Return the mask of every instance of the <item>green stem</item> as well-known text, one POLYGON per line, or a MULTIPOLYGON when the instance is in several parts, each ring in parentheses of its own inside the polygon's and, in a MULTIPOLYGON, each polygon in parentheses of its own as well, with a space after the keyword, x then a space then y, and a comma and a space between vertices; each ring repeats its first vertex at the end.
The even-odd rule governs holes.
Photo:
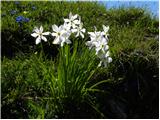
POLYGON ((44 53, 44 51, 42 43, 41 44, 41 50, 42 56, 44 53))

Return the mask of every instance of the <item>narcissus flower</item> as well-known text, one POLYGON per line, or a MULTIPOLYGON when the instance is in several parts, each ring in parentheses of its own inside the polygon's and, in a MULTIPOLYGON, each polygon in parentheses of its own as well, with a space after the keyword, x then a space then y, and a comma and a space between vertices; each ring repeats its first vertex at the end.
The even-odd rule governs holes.
POLYGON ((72 13, 70 11, 69 18, 70 19, 64 19, 64 20, 67 24, 73 28, 74 28, 78 25, 81 23, 79 22, 81 21, 77 20, 78 16, 76 13, 76 15, 72 15, 72 13))
POLYGON ((107 26, 103 25, 103 32, 102 33, 107 40, 108 40, 108 37, 109 33, 108 35, 109 26, 105 27, 107 26))
POLYGON ((66 23, 64 23, 63 25, 63 29, 66 33, 67 32, 71 33, 71 26, 66 23))
POLYGON ((44 35, 49 35, 51 33, 49 32, 44 32, 43 34, 43 28, 42 26, 38 29, 36 26, 34 30, 34 31, 35 32, 30 35, 36 38, 36 44, 39 44, 41 41, 42 40, 46 42, 47 42, 46 36, 45 38, 44 35))
POLYGON ((97 55, 100 59, 100 62, 98 66, 99 66, 99 67, 103 65, 105 67, 107 67, 107 64, 111 62, 112 62, 112 57, 111 59, 110 54, 108 50, 106 53, 100 53, 97 55))
POLYGON ((69 39, 70 33, 65 31, 64 28, 64 26, 62 25, 58 27, 57 25, 52 25, 53 34, 52 32, 51 35, 55 37, 54 42, 53 40, 53 44, 60 44, 61 46, 61 48, 64 44, 65 43, 70 44, 71 42, 69 39))
POLYGON ((99 51, 102 51, 104 53, 109 49, 109 45, 108 47, 107 42, 105 38, 103 38, 99 41, 95 42, 95 47, 96 53, 97 55, 99 51))
POLYGON ((108 63, 112 62, 112 58, 110 56, 109 52, 108 39, 108 35, 109 25, 107 28, 104 24, 103 27, 103 31, 99 31, 97 32, 95 27, 95 31, 93 32, 88 32, 88 33, 90 36, 90 41, 87 41, 86 43, 87 47, 88 45, 90 49, 93 48, 95 49, 96 53, 96 54, 100 60, 99 66, 105 65, 104 66, 106 67, 108 63))
POLYGON ((91 36, 90 37, 91 40, 86 42, 86 45, 89 46, 90 49, 96 46, 96 44, 99 44, 97 42, 102 40, 104 38, 100 31, 97 32, 97 31, 93 32, 89 32, 87 33, 91 36))
POLYGON ((78 33, 76 35, 76 37, 82 36, 80 37, 84 38, 84 34, 86 30, 87 29, 83 28, 83 24, 81 23, 80 25, 75 28, 74 27, 71 31, 74 33, 78 33))

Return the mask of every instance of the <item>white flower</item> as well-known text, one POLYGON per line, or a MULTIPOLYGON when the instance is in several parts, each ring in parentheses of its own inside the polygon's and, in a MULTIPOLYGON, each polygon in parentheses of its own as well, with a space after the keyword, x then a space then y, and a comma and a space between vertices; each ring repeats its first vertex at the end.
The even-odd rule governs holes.
POLYGON ((109 57, 110 56, 110 52, 108 51, 107 50, 104 54, 102 51, 98 53, 97 56, 101 59, 105 59, 109 57))
POLYGON ((70 11, 69 18, 70 19, 64 19, 64 20, 67 24, 73 28, 74 28, 78 25, 81 23, 79 22, 81 21, 77 20, 78 16, 76 13, 76 15, 72 15, 72 13, 70 11))
POLYGON ((98 54, 98 56, 100 59, 101 60, 98 66, 101 66, 103 64, 106 68, 107 66, 107 64, 113 61, 112 60, 112 59, 109 54, 111 53, 108 51, 106 53, 102 53, 98 54))
POLYGON ((45 35, 49 35, 51 33, 49 32, 44 32, 43 34, 43 27, 41 26, 39 30, 36 26, 34 30, 35 33, 33 33, 30 35, 34 37, 38 39, 36 39, 36 44, 39 44, 41 41, 41 39, 45 41, 46 42, 47 41, 46 37, 43 36, 45 35))
POLYGON ((101 32, 100 31, 96 32, 97 31, 93 32, 88 32, 88 33, 90 36, 91 41, 87 41, 86 43, 87 47, 88 45, 90 49, 96 46, 96 44, 99 44, 97 42, 102 40, 104 38, 101 32))
POLYGON ((108 57, 108 63, 112 62, 112 58, 110 57, 108 57))
POLYGON ((85 30, 87 29, 83 28, 83 24, 81 23, 78 27, 74 28, 71 30, 73 33, 77 33, 76 36, 76 37, 81 36, 83 39, 84 37, 84 33, 87 31, 85 30))
POLYGON ((96 51, 96 53, 97 55, 99 51, 102 51, 104 54, 109 48, 109 46, 107 44, 107 40, 104 38, 102 38, 102 39, 96 42, 95 41, 95 45, 96 49, 95 47, 96 51))
POLYGON ((90 49, 91 49, 95 46, 94 45, 93 41, 87 41, 86 44, 89 48, 90 49))
POLYGON ((107 26, 103 25, 103 32, 102 33, 107 40, 108 40, 108 37, 109 33, 108 35, 109 26, 105 27, 107 26))
POLYGON ((104 38, 103 37, 103 36, 101 31, 97 31, 99 32, 96 31, 94 32, 88 32, 89 36, 90 34, 91 41, 98 41, 104 38))
POLYGON ((71 27, 71 26, 66 23, 63 24, 63 29, 67 32, 71 32, 71 29, 70 31, 71 27))
POLYGON ((98 67, 102 66, 103 63, 104 67, 107 67, 108 63, 111 63, 109 62, 110 58, 112 61, 112 59, 113 58, 109 57, 106 59, 102 59, 99 64, 98 66, 100 66, 98 67))
POLYGON ((61 46, 62 47, 66 41, 67 44, 69 44, 72 42, 68 39, 70 35, 70 33, 65 31, 64 28, 64 26, 62 25, 58 27, 59 26, 53 25, 52 26, 53 33, 50 34, 55 37, 54 42, 53 40, 53 44, 60 44, 61 46))
POLYGON ((99 67, 103 65, 105 67, 107 67, 108 63, 112 62, 112 58, 110 56, 108 42, 108 34, 109 26, 105 27, 107 26, 103 25, 103 31, 98 31, 97 33, 96 28, 95 26, 95 32, 89 32, 87 33, 91 36, 90 37, 91 40, 86 42, 86 45, 89 46, 89 49, 94 48, 96 52, 96 54, 100 60, 100 62, 98 66, 99 67))

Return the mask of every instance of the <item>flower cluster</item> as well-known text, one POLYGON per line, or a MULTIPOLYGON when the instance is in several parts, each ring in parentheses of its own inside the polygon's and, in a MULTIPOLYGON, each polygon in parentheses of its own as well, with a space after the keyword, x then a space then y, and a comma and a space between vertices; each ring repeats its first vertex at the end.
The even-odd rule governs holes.
MULTIPOLYGON (((77 15, 72 15, 72 13, 70 13, 69 16, 69 18, 64 19, 64 24, 59 26, 55 25, 56 24, 52 25, 52 32, 43 32, 43 27, 41 26, 40 28, 36 27, 34 27, 36 28, 32 31, 35 32, 30 35, 36 38, 36 44, 39 44, 41 41, 42 40, 46 42, 47 40, 45 36, 48 35, 50 35, 55 39, 51 42, 54 44, 59 44, 62 48, 66 42, 66 44, 70 44, 72 43, 70 39, 71 34, 75 34, 75 37, 81 37, 82 39, 84 38, 84 34, 86 31, 85 27, 84 29, 83 27, 83 23, 81 22, 81 18, 80 16, 76 14, 77 15)), ((93 32, 88 32, 89 35, 91 40, 86 42, 86 44, 89 48, 90 49, 94 49, 96 50, 96 54, 100 59, 101 61, 99 65, 100 67, 103 63, 106 68, 107 64, 108 63, 112 62, 112 59, 109 54, 108 37, 108 33, 109 27, 106 27, 104 24, 103 26, 103 31, 96 31, 96 30, 93 32)))
POLYGON ((96 54, 100 59, 101 61, 99 65, 100 67, 103 63, 106 68, 107 64, 108 63, 112 62, 112 59, 109 54, 110 54, 109 52, 108 39, 109 41, 108 37, 109 33, 108 35, 109 26, 105 27, 107 26, 103 25, 103 31, 96 31, 96 27, 94 32, 89 32, 87 33, 91 36, 90 37, 91 40, 86 42, 86 45, 89 46, 90 49, 95 49, 96 53, 96 54))
POLYGON ((19 23, 25 22, 29 22, 29 18, 26 18, 22 16, 18 16, 17 18, 16 16, 16 22, 19 23))
POLYGON ((49 32, 41 33, 43 32, 43 28, 42 25, 40 29, 37 28, 37 26, 35 30, 34 28, 34 33, 30 35, 38 39, 36 39, 36 44, 39 44, 41 40, 41 39, 45 41, 47 41, 47 39, 44 40, 44 36, 42 35, 47 35, 52 34, 50 35, 54 37, 53 43, 52 41, 53 44, 57 44, 61 45, 61 47, 65 44, 63 43, 71 44, 71 40, 69 40, 70 35, 73 33, 75 33, 77 38, 78 37, 81 36, 83 38, 84 38, 84 34, 86 30, 83 27, 83 23, 81 21, 81 17, 76 14, 77 15, 72 15, 72 12, 71 14, 70 12, 69 17, 70 18, 64 19, 64 24, 59 26, 55 25, 56 24, 52 25, 52 31, 54 32, 49 32), (44 34, 47 33, 49 34, 44 34))

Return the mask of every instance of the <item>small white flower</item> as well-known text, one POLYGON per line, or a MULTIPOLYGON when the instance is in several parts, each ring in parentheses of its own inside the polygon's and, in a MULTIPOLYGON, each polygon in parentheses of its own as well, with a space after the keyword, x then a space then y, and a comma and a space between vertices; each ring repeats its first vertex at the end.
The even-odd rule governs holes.
POLYGON ((88 32, 89 36, 90 34, 91 41, 98 41, 104 38, 103 37, 103 36, 101 31, 97 31, 99 32, 96 31, 94 32, 88 32))
POLYGON ((112 62, 112 58, 110 57, 108 57, 108 63, 112 62))
POLYGON ((61 47, 65 44, 63 43, 71 44, 71 41, 69 39, 71 33, 70 32, 66 32, 63 37, 66 39, 62 39, 61 46, 61 47))
POLYGON ((41 26, 39 30, 36 26, 34 30, 34 31, 35 32, 30 35, 34 37, 38 39, 36 39, 36 44, 39 44, 41 41, 41 39, 45 41, 46 42, 47 41, 46 37, 43 36, 45 35, 49 35, 51 33, 49 32, 44 32, 43 34, 43 27, 41 26))
POLYGON ((95 45, 96 49, 95 47, 96 51, 96 53, 97 55, 99 51, 102 51, 104 54, 109 48, 109 46, 107 44, 107 40, 104 38, 102 38, 102 39, 96 42, 95 45))
POLYGON ((88 32, 88 33, 90 36, 91 41, 87 41, 86 43, 87 47, 88 45, 90 49, 96 46, 96 44, 99 44, 97 42, 102 40, 104 38, 101 32, 100 31, 96 32, 97 31, 93 32, 88 32))
POLYGON ((84 37, 84 33, 87 31, 85 30, 87 29, 83 28, 83 24, 81 23, 78 27, 74 28, 71 30, 73 33, 77 33, 76 36, 76 37, 81 36, 83 39, 84 37))
POLYGON ((63 24, 63 29, 67 32, 71 32, 71 26, 66 23, 63 24))
POLYGON ((86 45, 89 46, 89 49, 94 48, 96 52, 96 54, 100 60, 100 62, 98 66, 99 67, 103 65, 105 67, 107 67, 108 63, 112 62, 112 58, 110 56, 108 42, 108 35, 109 25, 107 28, 104 24, 103 26, 103 30, 102 32, 100 31, 97 32, 95 27, 95 32, 89 32, 87 33, 91 36, 90 37, 91 40, 86 42, 86 45))
POLYGON ((77 20, 78 16, 76 13, 76 15, 72 15, 72 13, 70 11, 69 18, 70 19, 64 19, 64 20, 67 24, 73 28, 74 28, 78 25, 81 23, 79 22, 81 21, 77 20))
POLYGON ((87 41, 86 44, 89 48, 90 49, 91 49, 95 46, 94 45, 93 41, 87 41))
POLYGON ((98 53, 97 56, 101 59, 105 59, 109 57, 110 56, 110 52, 108 51, 107 50, 104 54, 102 51, 98 53))
POLYGON ((108 37, 109 33, 108 35, 109 26, 105 27, 107 26, 103 25, 103 32, 102 33, 107 40, 108 40, 108 37))
POLYGON ((67 44, 69 44, 72 42, 68 39, 70 35, 70 33, 65 31, 64 28, 64 26, 62 25, 58 27, 59 26, 53 25, 52 26, 53 33, 50 34, 55 37, 54 42, 53 40, 53 44, 60 44, 61 46, 62 47, 66 41, 67 44))
POLYGON ((111 63, 112 62, 112 58, 108 56, 107 58, 99 59, 101 60, 98 66, 99 67, 103 65, 105 66, 103 67, 107 67, 108 63, 111 63))

